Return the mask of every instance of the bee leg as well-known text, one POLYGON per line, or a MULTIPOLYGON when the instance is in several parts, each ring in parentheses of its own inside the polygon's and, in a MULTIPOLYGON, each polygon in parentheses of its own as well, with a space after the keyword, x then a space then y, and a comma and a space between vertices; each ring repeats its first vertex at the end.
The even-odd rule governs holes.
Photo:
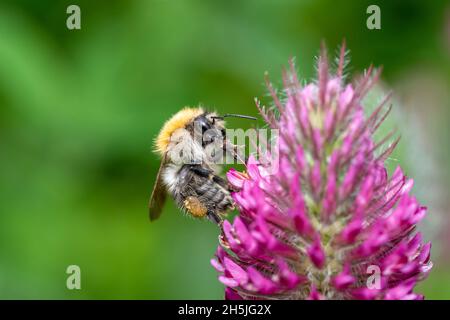
POLYGON ((211 170, 205 168, 199 165, 191 165, 190 169, 195 173, 200 176, 202 177, 211 179, 218 184, 224 188, 228 190, 230 190, 228 182, 223 178, 219 176, 214 174, 211 170))
POLYGON ((202 177, 209 178, 210 176, 213 172, 210 170, 205 168, 200 165, 191 165, 190 168, 191 171, 202 177))
POLYGON ((220 226, 221 225, 223 221, 221 217, 216 213, 213 211, 209 210, 207 213, 207 217, 213 222, 220 226))
POLYGON ((229 191, 230 192, 236 192, 240 190, 236 188, 231 185, 228 181, 221 177, 216 175, 213 177, 213 181, 220 185, 223 188, 229 191))

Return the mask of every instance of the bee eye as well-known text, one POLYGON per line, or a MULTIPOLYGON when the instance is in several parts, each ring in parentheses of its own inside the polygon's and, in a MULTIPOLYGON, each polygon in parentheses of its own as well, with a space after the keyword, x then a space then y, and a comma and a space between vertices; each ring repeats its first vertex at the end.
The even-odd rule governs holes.
POLYGON ((201 123, 202 133, 204 133, 209 129, 209 125, 205 122, 203 122, 201 123))
POLYGON ((197 120, 197 126, 201 128, 203 134, 208 130, 211 128, 211 127, 210 123, 206 117, 199 117, 197 120))

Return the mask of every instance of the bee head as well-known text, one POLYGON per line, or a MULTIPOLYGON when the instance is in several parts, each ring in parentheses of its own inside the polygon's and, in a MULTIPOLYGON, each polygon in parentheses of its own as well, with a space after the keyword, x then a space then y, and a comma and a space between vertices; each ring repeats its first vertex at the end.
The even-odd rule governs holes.
POLYGON ((201 143, 203 147, 218 138, 223 138, 225 135, 225 122, 222 117, 213 112, 206 112, 196 117, 189 125, 185 128, 190 132, 192 136, 201 139, 201 143))
POLYGON ((172 142, 177 143, 182 141, 185 136, 184 134, 186 131, 190 133, 191 137, 200 137, 202 146, 204 147, 218 138, 224 139, 226 133, 224 117, 237 117, 255 120, 257 118, 242 115, 232 114, 226 114, 222 116, 217 115, 215 112, 206 112, 201 108, 184 108, 173 116, 165 123, 155 141, 155 151, 162 155, 166 153, 170 143, 172 142))

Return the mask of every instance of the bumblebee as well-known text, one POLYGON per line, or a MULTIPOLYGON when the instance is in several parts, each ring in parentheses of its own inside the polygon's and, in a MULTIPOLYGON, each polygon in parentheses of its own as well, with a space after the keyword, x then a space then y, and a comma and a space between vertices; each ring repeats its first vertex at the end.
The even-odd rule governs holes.
MULTIPOLYGON (((184 108, 169 119, 163 126, 155 141, 155 150, 161 157, 161 162, 149 203, 149 212, 150 220, 156 220, 160 215, 168 192, 172 196, 179 208, 196 218, 206 218, 218 224, 222 221, 224 215, 234 208, 234 202, 230 194, 232 188, 225 179, 219 176, 221 166, 212 155, 222 152, 236 151, 236 146, 232 145, 226 138, 225 117, 239 117, 257 120, 255 118, 241 115, 229 114, 221 116, 213 112, 208 112, 200 108, 184 108)), ((236 158, 237 153, 233 152, 233 157, 236 158)))

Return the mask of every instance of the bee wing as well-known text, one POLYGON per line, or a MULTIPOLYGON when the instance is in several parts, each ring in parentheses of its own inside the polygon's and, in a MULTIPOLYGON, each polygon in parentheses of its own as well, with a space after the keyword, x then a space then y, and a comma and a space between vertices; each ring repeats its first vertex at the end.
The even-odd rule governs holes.
POLYGON ((166 161, 165 160, 166 158, 165 155, 161 162, 160 167, 158 171, 155 184, 153 188, 151 196, 149 202, 149 216, 151 221, 155 220, 161 215, 162 209, 166 199, 167 193, 162 181, 162 174, 164 166, 166 161))

